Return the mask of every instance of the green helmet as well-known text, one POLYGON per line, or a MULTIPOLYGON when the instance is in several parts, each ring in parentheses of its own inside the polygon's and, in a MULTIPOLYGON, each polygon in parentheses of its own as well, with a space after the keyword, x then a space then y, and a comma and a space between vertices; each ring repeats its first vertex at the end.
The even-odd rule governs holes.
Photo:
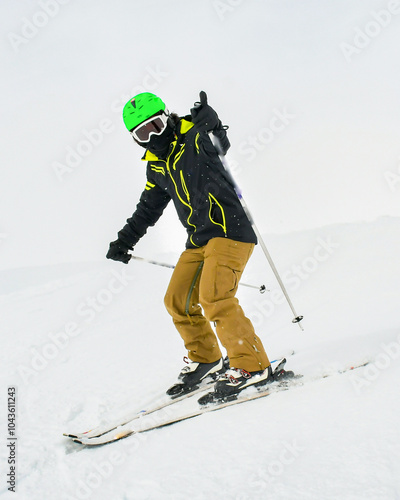
POLYGON ((157 113, 166 109, 165 103, 158 97, 151 93, 145 92, 137 95, 127 102, 123 109, 123 120, 126 127, 130 131, 141 123, 157 113))

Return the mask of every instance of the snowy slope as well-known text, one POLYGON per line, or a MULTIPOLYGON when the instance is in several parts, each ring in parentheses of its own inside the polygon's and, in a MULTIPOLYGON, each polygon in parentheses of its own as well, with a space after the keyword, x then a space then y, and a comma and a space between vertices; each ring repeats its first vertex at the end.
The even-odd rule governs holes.
MULTIPOLYGON (((395 0, 247 0, 145 0, 86 0, 82 3, 65 0, 0 1, 1 32, 0 201, 0 439, 0 499, 45 500, 220 500, 359 500, 399 500, 399 367, 400 347, 398 309, 399 300, 400 202, 398 59, 400 10, 395 0), (254 253, 243 280, 254 285, 266 284, 272 290, 262 296, 252 289, 240 288, 239 297, 273 359, 294 348, 289 367, 311 379, 369 359, 367 369, 332 377, 246 405, 235 407, 100 449, 80 450, 61 436, 65 430, 83 430, 118 413, 144 407, 176 379, 185 352, 162 303, 171 270, 134 262, 126 266, 105 260, 106 247, 134 209, 145 182, 141 148, 133 144, 120 118, 123 105, 133 95, 144 90, 157 93, 177 114, 187 114, 203 89, 223 122, 227 124, 232 145, 229 156, 235 175, 299 313, 305 315, 304 332, 291 323, 291 314, 259 249, 254 253), (18 495, 6 493, 6 389, 17 385, 18 495)), ((175 263, 186 237, 170 206, 155 228, 135 247, 137 255, 175 263)))
MULTIPOLYGON (((385 217, 371 223, 328 226, 320 229, 264 238, 280 271, 284 274, 295 306, 304 316, 305 333, 290 323, 291 314, 286 304, 273 305, 276 285, 259 248, 255 253, 242 280, 256 285, 264 279, 272 291, 260 296, 257 291, 241 287, 238 295, 273 358, 293 348, 297 353, 288 359, 290 368, 314 380, 292 390, 135 437, 102 448, 81 449, 61 436, 65 430, 83 430, 129 409, 139 409, 173 382, 185 351, 161 302, 171 271, 135 261, 126 266, 110 262, 34 268, 2 272, 3 287, 0 298, 2 323, 7 339, 7 349, 1 351, 1 379, 4 384, 18 386, 19 488, 17 498, 33 500, 95 499, 100 500, 228 499, 243 500, 347 499, 392 500, 400 498, 399 395, 397 384, 400 374, 400 334, 398 312, 398 288, 400 237, 400 219, 385 217), (318 380, 320 374, 334 374, 336 370, 369 360, 371 365, 357 371, 318 380)), ((173 263, 177 255, 161 254, 153 257, 173 263)), ((16 498, 5 491, 4 479, 0 488, 0 499, 16 498)), ((0 423, 1 436, 6 434, 4 417, 0 423)), ((3 468, 6 453, 3 445, 0 451, 3 468)))

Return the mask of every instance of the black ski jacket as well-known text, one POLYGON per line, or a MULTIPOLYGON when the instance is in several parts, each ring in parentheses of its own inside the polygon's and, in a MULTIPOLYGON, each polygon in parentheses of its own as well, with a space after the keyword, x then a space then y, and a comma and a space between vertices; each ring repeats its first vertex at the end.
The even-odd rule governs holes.
MULTIPOLYGON (((225 237, 242 242, 257 243, 257 239, 229 178, 208 135, 204 133, 199 133, 188 116, 179 119, 175 131, 175 140, 171 143, 167 159, 163 161, 147 150, 142 159, 147 161, 147 182, 135 211, 123 229, 118 234, 118 238, 133 247, 146 232, 149 226, 153 226, 161 216, 168 203, 172 199, 181 222, 186 229, 188 236, 185 248, 194 248, 206 245, 209 240, 216 237, 225 237)), ((225 153, 230 146, 225 130, 221 128, 215 132, 225 153)))

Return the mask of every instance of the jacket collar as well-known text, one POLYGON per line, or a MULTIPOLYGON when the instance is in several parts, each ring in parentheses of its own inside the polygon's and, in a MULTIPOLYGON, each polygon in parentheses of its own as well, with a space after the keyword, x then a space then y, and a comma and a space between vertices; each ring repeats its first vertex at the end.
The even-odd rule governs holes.
MULTIPOLYGON (((187 117, 183 118, 178 123, 179 130, 177 131, 179 136, 183 136, 195 125, 188 119, 190 116, 187 117)), ((144 161, 162 161, 162 160, 148 150, 147 149, 142 159, 144 161)))

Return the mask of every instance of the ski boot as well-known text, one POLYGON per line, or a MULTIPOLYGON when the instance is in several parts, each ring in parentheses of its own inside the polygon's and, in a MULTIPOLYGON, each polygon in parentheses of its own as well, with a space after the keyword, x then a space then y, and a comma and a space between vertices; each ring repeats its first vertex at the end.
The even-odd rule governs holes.
POLYGON ((212 403, 220 403, 235 400, 242 390, 252 386, 258 388, 273 382, 280 382, 294 377, 294 372, 283 370, 287 359, 283 359, 274 370, 269 366, 264 370, 251 372, 241 369, 231 368, 219 379, 215 385, 214 391, 206 394, 198 400, 200 405, 206 405, 212 403))
POLYGON ((227 370, 227 361, 222 358, 212 363, 202 363, 191 361, 185 357, 184 360, 186 364, 181 371, 178 377, 179 382, 175 384, 166 391, 166 394, 174 398, 191 392, 197 389, 202 381, 208 378, 215 380, 227 370))

